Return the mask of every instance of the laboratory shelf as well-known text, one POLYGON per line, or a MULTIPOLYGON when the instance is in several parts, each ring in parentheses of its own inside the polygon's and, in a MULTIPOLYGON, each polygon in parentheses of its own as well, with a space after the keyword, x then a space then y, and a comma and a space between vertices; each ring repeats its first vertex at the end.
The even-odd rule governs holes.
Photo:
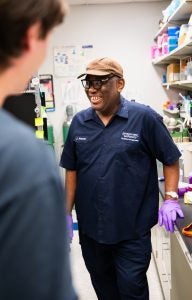
POLYGON ((163 83, 162 86, 168 88, 166 89, 173 88, 182 89, 187 90, 185 89, 190 90, 192 90, 192 81, 190 80, 184 80, 182 81, 178 81, 167 83, 163 83))
POLYGON ((184 43, 179 47, 178 47, 172 51, 165 55, 157 58, 157 59, 152 60, 152 62, 154 65, 158 65, 169 64, 179 60, 182 58, 189 56, 192 56, 192 42, 191 40, 184 43))
POLYGON ((167 32, 168 27, 170 26, 182 24, 185 20, 189 19, 189 18, 192 13, 192 1, 188 1, 190 0, 182 2, 181 3, 179 6, 170 17, 169 17, 167 22, 161 27, 157 33, 154 38, 154 40, 157 40, 158 36, 163 34, 163 33, 167 32))

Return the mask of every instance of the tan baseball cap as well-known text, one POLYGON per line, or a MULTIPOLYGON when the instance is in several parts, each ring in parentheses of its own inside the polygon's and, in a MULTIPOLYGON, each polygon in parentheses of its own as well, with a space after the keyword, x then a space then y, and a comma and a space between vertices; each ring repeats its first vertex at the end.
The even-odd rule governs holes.
POLYGON ((86 69, 87 70, 76 78, 80 78, 86 75, 104 76, 106 75, 113 74, 118 76, 119 77, 123 78, 123 70, 120 64, 114 60, 110 58, 106 57, 102 58, 98 58, 92 61, 87 65, 86 69))

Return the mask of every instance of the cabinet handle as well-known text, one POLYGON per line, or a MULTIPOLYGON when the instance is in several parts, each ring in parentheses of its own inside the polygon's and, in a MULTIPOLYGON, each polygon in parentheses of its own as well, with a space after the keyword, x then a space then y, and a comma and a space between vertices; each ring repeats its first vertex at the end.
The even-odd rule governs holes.
POLYGON ((165 250, 170 250, 169 243, 170 242, 162 242, 162 249, 165 250))
POLYGON ((162 282, 165 282, 163 283, 168 282, 167 274, 163 273, 162 276, 162 282))

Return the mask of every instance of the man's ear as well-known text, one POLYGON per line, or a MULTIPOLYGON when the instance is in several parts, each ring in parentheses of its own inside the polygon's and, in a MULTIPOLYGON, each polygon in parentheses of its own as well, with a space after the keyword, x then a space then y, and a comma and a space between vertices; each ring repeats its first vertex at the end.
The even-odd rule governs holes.
POLYGON ((23 50, 26 51, 33 49, 35 47, 36 43, 37 40, 40 39, 40 22, 37 22, 30 26, 26 32, 25 37, 24 37, 22 42, 23 50))
POLYGON ((121 92, 123 89, 125 85, 125 82, 123 78, 118 78, 117 85, 118 92, 121 92))

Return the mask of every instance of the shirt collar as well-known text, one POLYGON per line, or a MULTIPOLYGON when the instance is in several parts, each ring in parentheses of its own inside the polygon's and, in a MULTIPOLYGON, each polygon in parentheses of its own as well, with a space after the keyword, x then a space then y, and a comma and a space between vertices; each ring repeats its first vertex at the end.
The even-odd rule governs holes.
POLYGON ((94 119, 94 111, 91 107, 89 108, 85 111, 84 120, 84 121, 88 121, 94 119))
POLYGON ((119 109, 116 114, 118 116, 128 119, 128 102, 122 95, 120 98, 120 105, 119 109))

